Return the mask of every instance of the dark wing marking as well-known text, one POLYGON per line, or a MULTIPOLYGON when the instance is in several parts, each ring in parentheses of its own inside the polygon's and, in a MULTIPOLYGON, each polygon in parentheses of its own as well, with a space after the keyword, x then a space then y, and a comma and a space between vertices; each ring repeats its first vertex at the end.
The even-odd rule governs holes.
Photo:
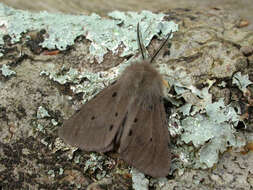
POLYGON ((150 175, 154 177, 162 177, 166 176, 169 172, 170 164, 170 154, 168 149, 169 137, 167 126, 165 109, 162 102, 158 97, 153 105, 148 105, 148 103, 144 106, 137 98, 130 108, 128 117, 125 124, 124 129, 123 136, 121 137, 120 146, 118 151, 122 159, 124 159, 128 164, 132 165, 144 173, 150 175))
POLYGON ((79 147, 84 150, 89 151, 96 151, 103 152, 107 151, 112 150, 114 146, 113 141, 115 137, 126 114, 127 104, 128 103, 127 98, 129 97, 121 96, 120 97, 119 92, 120 85, 117 81, 116 83, 104 89, 95 97, 83 105, 80 111, 64 122, 63 127, 59 129, 59 136, 64 139, 66 143, 70 144, 70 145, 79 147))

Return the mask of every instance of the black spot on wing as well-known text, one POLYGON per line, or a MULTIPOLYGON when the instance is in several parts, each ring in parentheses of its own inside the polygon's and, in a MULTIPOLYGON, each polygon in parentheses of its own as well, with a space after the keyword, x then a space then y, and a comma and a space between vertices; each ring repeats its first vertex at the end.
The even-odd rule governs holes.
POLYGON ((114 92, 112 95, 112 97, 116 97, 117 96, 117 92, 114 92))
POLYGON ((110 132, 113 128, 113 125, 110 125, 109 130, 110 132))

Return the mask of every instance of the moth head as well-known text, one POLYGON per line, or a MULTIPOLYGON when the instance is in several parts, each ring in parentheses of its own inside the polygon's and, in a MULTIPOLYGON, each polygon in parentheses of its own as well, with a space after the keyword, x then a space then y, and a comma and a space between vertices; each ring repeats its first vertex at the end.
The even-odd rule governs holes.
MULTIPOLYGON (((139 49, 141 53, 143 61, 144 62, 148 64, 148 63, 151 64, 153 63, 155 59, 162 49, 164 47, 171 36, 172 32, 172 29, 170 32, 167 36, 165 40, 163 41, 159 47, 152 56, 148 57, 148 58, 145 56, 147 51, 144 45, 143 44, 142 35, 140 31, 140 26, 138 22, 137 27, 137 38, 139 49)), ((170 86, 167 81, 162 78, 162 83, 164 87, 169 88, 170 88, 170 86)))

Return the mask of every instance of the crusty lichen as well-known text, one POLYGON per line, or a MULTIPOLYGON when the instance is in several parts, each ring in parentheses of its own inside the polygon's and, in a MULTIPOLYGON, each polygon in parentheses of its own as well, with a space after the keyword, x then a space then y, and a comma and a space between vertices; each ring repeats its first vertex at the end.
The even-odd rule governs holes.
MULTIPOLYGON (((4 80, 0 82, 1 90, 0 96, 1 144, 4 148, 0 160, 0 173, 3 177, 4 187, 15 189, 35 188, 30 186, 26 187, 22 177, 37 173, 28 179, 38 188, 51 189, 58 185, 63 188, 63 181, 68 182, 67 188, 77 187, 86 188, 85 183, 91 183, 85 177, 98 180, 106 176, 113 177, 130 178, 123 172, 118 172, 116 176, 105 169, 121 170, 119 164, 104 161, 101 155, 88 155, 64 144, 57 136, 57 127, 61 125, 64 118, 68 118, 74 111, 81 100, 86 101, 116 78, 125 66, 133 62, 135 57, 125 56, 135 54, 137 50, 136 35, 136 22, 140 22, 144 43, 146 47, 154 35, 163 38, 170 30, 177 31, 177 25, 167 19, 175 17, 180 21, 185 21, 172 42, 168 53, 158 58, 156 65, 166 79, 170 82, 174 96, 172 114, 169 119, 171 138, 170 148, 173 154, 170 174, 177 179, 173 180, 160 180, 149 179, 137 173, 132 173, 132 180, 137 184, 143 181, 145 188, 162 184, 161 189, 181 188, 182 189, 207 188, 217 189, 227 186, 250 188, 250 173, 252 173, 252 154, 247 154, 243 156, 239 153, 227 150, 241 147, 253 139, 251 133, 242 133, 234 127, 242 119, 234 106, 226 102, 223 93, 220 97, 212 93, 213 88, 225 89, 232 93, 231 85, 239 91, 243 91, 242 96, 250 90, 252 82, 248 75, 247 60, 234 43, 253 45, 249 40, 250 35, 241 34, 239 29, 232 29, 220 24, 214 15, 218 14, 221 21, 232 22, 230 17, 224 16, 222 12, 211 12, 208 16, 200 12, 177 10, 172 16, 147 12, 133 13, 112 12, 106 19, 94 14, 89 16, 79 16, 43 13, 30 13, 9 8, 1 5, 0 11, 1 17, 1 38, 8 33, 11 37, 11 41, 18 46, 22 36, 29 30, 37 30, 46 29, 45 40, 39 44, 48 49, 56 49, 65 50, 64 54, 54 55, 31 55, 26 46, 22 42, 22 51, 29 55, 29 59, 25 59, 18 64, 12 64, 11 69, 17 74, 9 80, 4 80), (105 69, 92 69, 107 59, 105 55, 120 57, 120 62, 111 64, 105 69), (69 98, 62 101, 66 103, 71 100, 70 104, 63 109, 59 106, 61 97, 66 97, 64 89, 69 98), (231 42, 222 39, 232 39, 235 34, 241 39, 231 42), (78 35, 86 37, 87 39, 74 42, 78 35), (19 15, 25 23, 18 23, 16 28, 13 24, 20 20, 19 15), (75 49, 66 50, 67 46, 74 45, 75 49), (18 171, 21 177, 11 178, 18 171), (79 59, 80 52, 83 52, 82 56, 89 59, 79 59), (200 170, 195 168, 212 168, 209 170, 200 170), (82 94, 81 98, 76 99, 77 94, 82 94), (241 75, 236 74, 239 70, 243 71, 241 75), (90 51, 84 53, 85 48, 90 51), (6 12, 9 17, 3 16, 6 12), (226 174, 220 177, 219 173, 226 174), (62 153, 69 150, 67 154, 62 153), (76 62, 72 62, 77 57, 76 62)), ((3 57, 4 61, 9 63, 10 56, 3 57)), ((239 95, 234 104, 242 100, 239 95)), ((7 51, 0 51, 5 55, 9 55, 7 51)), ((1 46, 5 42, 0 38, 1 46)))
POLYGON ((250 85, 251 84, 253 84, 253 82, 249 80, 249 76, 246 74, 247 75, 242 75, 241 72, 238 72, 234 74, 233 79, 233 84, 236 84, 241 91, 244 92, 246 91, 246 87, 250 85))
POLYGON ((4 18, 2 22, 6 30, 0 30, 0 45, 3 44, 3 36, 6 34, 10 35, 12 43, 18 42, 23 34, 29 31, 46 29, 48 35, 45 35, 44 41, 41 44, 41 46, 49 49, 56 49, 65 50, 67 46, 73 45, 75 40, 78 36, 83 35, 92 42, 89 49, 91 61, 95 57, 100 64, 103 60, 103 56, 108 52, 108 50, 113 52, 113 54, 117 53, 120 45, 123 45, 123 51, 121 56, 126 56, 132 54, 138 50, 138 47, 136 41, 136 26, 138 22, 142 23, 144 41, 144 45, 148 45, 151 39, 161 31, 165 37, 171 30, 174 32, 178 30, 178 26, 172 21, 168 22, 163 20, 165 15, 161 13, 159 14, 154 14, 149 11, 142 11, 141 13, 127 12, 127 13, 116 11, 109 13, 110 19, 101 18, 98 14, 92 14, 88 16, 84 15, 79 15, 52 14, 45 12, 35 13, 31 13, 27 11, 17 10, 7 7, 0 3, 0 16, 4 18))
POLYGON ((0 69, 2 73, 3 76, 8 77, 12 75, 15 75, 17 73, 15 71, 11 70, 9 66, 5 64, 4 63, 0 69))

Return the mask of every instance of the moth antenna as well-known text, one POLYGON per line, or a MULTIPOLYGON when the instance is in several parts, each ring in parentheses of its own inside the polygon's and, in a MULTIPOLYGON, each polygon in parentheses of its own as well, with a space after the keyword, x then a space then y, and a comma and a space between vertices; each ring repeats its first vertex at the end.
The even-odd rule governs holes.
POLYGON ((145 60, 144 47, 142 37, 142 33, 141 35, 139 23, 138 21, 137 28, 137 38, 139 49, 142 55, 143 60, 145 60))
POLYGON ((168 33, 167 37, 163 42, 158 49, 152 56, 150 60, 150 62, 151 64, 159 53, 162 48, 164 47, 168 40, 171 36, 172 32, 172 29, 169 34, 168 33))

